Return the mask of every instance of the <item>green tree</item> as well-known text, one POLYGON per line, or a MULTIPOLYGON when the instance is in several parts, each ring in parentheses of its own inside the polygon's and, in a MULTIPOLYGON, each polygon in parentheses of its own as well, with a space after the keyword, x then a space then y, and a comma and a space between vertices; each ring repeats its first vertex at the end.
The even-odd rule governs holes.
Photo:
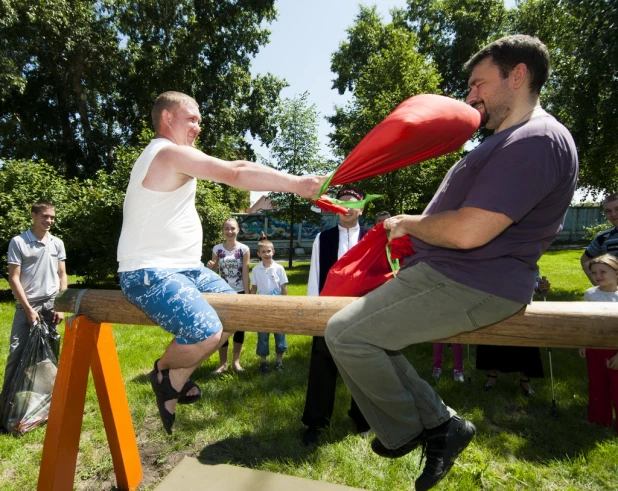
MULTIPOLYGON (((333 54, 331 69, 337 76, 332 86, 342 91, 351 90, 352 97, 345 107, 336 107, 336 114, 328 118, 335 130, 329 135, 336 155, 342 158, 349 154, 369 131, 393 111, 401 102, 417 94, 439 92, 440 77, 433 62, 419 52, 416 34, 410 31, 402 20, 402 13, 395 10, 392 23, 383 24, 375 8, 361 7, 355 23, 348 31, 348 39, 340 44, 339 50, 333 54)), ((434 160, 361 182, 356 184, 366 192, 384 195, 367 207, 370 214, 374 209, 386 209, 393 213, 421 210, 430 199, 446 171, 459 155, 434 160)))
POLYGON ((141 122, 147 119, 156 96, 166 90, 178 90, 192 95, 199 102, 204 121, 201 139, 204 151, 226 159, 254 157, 251 147, 244 137, 247 132, 267 143, 274 137, 275 127, 270 117, 284 82, 269 74, 252 77, 249 70, 251 57, 268 41, 269 31, 262 26, 275 18, 274 0, 222 0, 215 2, 188 1, 176 3, 165 0, 104 0, 99 2, 56 0, 37 2, 25 0, 3 0, 0 4, 0 58, 3 68, 0 79, 0 145, 2 158, 44 160, 68 176, 94 177, 98 169, 111 170, 114 162, 113 149, 120 146, 135 146, 140 138, 141 122))
POLYGON ((484 45, 504 35, 521 33, 537 36, 549 47, 552 60, 552 75, 541 95, 542 104, 571 131, 577 145, 581 167, 579 185, 594 194, 601 192, 613 192, 618 186, 618 142, 613 133, 618 114, 618 0, 521 0, 514 9, 506 10, 502 0, 408 0, 408 8, 405 15, 408 25, 418 36, 420 52, 430 57, 436 64, 443 79, 441 87, 444 92, 460 97, 465 96, 467 75, 462 70, 464 62, 484 45))
POLYGON ((30 227, 32 222, 30 212, 31 205, 38 200, 46 200, 52 202, 57 209, 57 221, 52 233, 64 238, 63 227, 67 213, 66 205, 67 199, 67 184, 64 178, 56 172, 54 168, 44 162, 35 163, 30 161, 5 161, 0 167, 0 261, 2 265, 0 270, 4 276, 7 271, 7 250, 11 238, 23 232, 30 227))
POLYGON ((512 30, 537 36, 548 45, 552 56, 552 75, 543 96, 544 105, 569 128, 577 145, 581 166, 579 186, 593 192, 614 192, 618 187, 618 140, 615 135, 615 124, 618 119, 618 0, 591 0, 587 2, 572 0, 527 0, 520 3, 513 21, 512 30))
POLYGON ((405 16, 409 29, 418 35, 418 51, 432 59, 442 77, 440 87, 443 93, 463 99, 468 92, 467 81, 468 76, 463 69, 465 62, 476 52, 491 40, 505 35, 508 16, 503 0, 408 0, 408 6, 405 16))
MULTIPOLYGON (((295 175, 328 173, 330 165, 319 153, 318 128, 318 115, 315 104, 309 104, 309 93, 305 92, 298 96, 283 99, 274 116, 277 125, 278 131, 269 148, 269 158, 265 160, 268 165, 277 169, 295 175)), ((269 193, 268 197, 272 200, 277 209, 271 215, 290 224, 289 268, 292 266, 293 238, 294 225, 304 220, 309 221, 316 221, 318 217, 311 209, 311 204, 306 200, 299 200, 293 193, 269 193)))

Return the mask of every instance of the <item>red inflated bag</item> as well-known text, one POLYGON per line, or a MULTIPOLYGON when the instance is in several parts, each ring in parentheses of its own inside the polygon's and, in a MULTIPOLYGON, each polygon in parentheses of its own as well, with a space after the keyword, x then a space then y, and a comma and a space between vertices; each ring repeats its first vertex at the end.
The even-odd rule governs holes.
POLYGON ((357 245, 353 247, 333 265, 330 270, 320 296, 347 296, 358 297, 366 294, 393 278, 398 267, 398 260, 413 254, 413 248, 409 236, 402 237, 395 239, 389 243, 388 234, 382 222, 370 230, 357 245), (392 267, 391 262, 397 262, 392 267), (391 253, 389 262, 389 248, 391 253))

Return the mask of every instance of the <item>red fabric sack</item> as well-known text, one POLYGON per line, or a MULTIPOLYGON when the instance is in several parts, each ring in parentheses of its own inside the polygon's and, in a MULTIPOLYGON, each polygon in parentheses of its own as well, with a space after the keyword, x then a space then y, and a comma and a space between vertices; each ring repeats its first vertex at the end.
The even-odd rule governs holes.
MULTIPOLYGON (((463 102, 440 95, 422 94, 410 98, 403 102, 386 118, 367 134, 336 170, 329 185, 332 186, 354 182, 380 175, 430 159, 442 156, 459 149, 477 130, 481 121, 480 112, 463 102)), ((330 202, 325 196, 313 202, 325 211, 341 212, 345 213, 345 208, 330 202)))
POLYGON ((413 254, 413 249, 409 235, 395 239, 389 243, 387 233, 382 222, 370 230, 357 245, 353 247, 333 265, 330 270, 320 296, 349 296, 356 297, 363 296, 394 277, 393 269, 389 261, 388 248, 391 252, 391 260, 397 260, 413 254))

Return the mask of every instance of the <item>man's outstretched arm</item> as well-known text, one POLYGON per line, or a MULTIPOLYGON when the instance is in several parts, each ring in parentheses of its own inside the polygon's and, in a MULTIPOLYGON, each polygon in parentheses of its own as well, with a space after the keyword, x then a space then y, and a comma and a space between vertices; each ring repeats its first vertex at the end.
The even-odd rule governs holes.
POLYGON ((192 147, 175 145, 161 149, 152 164, 158 164, 162 162, 173 167, 176 172, 183 175, 222 183, 245 190, 261 191, 291 192, 306 198, 312 198, 317 194, 326 177, 318 176, 296 176, 284 173, 264 165, 246 161, 225 161, 208 155, 192 147))

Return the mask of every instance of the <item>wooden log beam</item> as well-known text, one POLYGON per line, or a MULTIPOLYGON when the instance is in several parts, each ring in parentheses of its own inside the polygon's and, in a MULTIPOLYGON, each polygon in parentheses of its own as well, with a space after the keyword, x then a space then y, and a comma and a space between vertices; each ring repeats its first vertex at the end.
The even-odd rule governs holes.
MULTIPOLYGON (((440 341, 469 344, 551 347, 558 348, 618 348, 618 304, 597 302, 536 302, 500 323, 440 341)), ((211 294, 203 294, 221 318, 225 331, 239 330, 322 336, 329 317, 356 299, 351 297, 320 297, 274 296, 211 294), (255 322, 256 318, 264 319, 264 322, 255 322)), ((95 323, 154 325, 152 321, 139 309, 126 300, 122 292, 107 290, 89 290, 82 296, 79 312, 95 323)), ((60 312, 73 312, 79 289, 68 289, 58 294, 55 303, 56 310, 60 312)))

